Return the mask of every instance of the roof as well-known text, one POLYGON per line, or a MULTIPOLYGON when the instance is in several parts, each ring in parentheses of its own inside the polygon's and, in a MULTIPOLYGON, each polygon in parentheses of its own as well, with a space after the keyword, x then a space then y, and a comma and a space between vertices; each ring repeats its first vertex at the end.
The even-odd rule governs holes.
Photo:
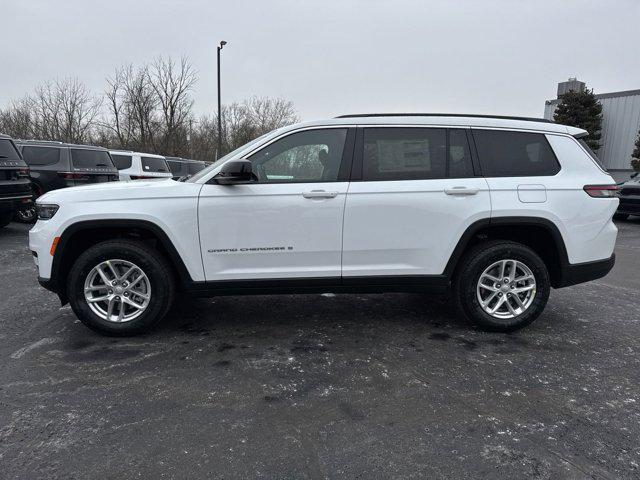
POLYGON ((90 145, 78 144, 67 143, 55 141, 37 140, 25 140, 19 139, 15 140, 16 144, 22 145, 45 146, 62 148, 83 149, 105 151, 107 151, 107 149, 103 147, 90 145))
POLYGON ((576 135, 585 134, 584 130, 574 127, 554 123, 547 120, 524 117, 512 117, 483 115, 449 114, 355 114, 324 120, 306 122, 289 126, 277 131, 285 132, 305 127, 343 125, 405 125, 412 126, 419 125, 430 126, 453 127, 501 128, 536 131, 576 135))
POLYGON ((132 155, 150 157, 161 158, 166 159, 167 157, 161 155, 149 153, 130 151, 132 150, 110 150, 108 151, 112 154, 127 155, 132 155))

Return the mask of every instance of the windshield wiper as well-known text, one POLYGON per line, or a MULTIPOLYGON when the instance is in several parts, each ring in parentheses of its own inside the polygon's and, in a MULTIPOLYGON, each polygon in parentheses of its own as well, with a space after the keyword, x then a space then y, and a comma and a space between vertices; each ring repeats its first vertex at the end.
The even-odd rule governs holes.
POLYGON ((178 179, 179 182, 184 182, 193 176, 191 175, 193 174, 190 174, 183 176, 178 179))

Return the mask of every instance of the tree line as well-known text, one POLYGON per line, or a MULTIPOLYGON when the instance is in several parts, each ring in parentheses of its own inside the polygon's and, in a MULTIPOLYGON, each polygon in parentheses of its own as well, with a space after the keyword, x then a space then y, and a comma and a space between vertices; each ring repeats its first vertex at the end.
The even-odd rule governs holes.
POLYGON ((98 145, 113 149, 123 149, 210 161, 271 130, 299 121, 292 102, 279 98, 254 97, 222 107, 222 152, 217 152, 218 144, 217 114, 196 116, 193 111, 193 89, 198 80, 197 73, 185 57, 177 61, 169 57, 159 57, 152 62, 141 66, 127 65, 117 69, 106 80, 105 91, 97 94, 77 79, 69 78, 57 79, 45 82, 36 87, 33 92, 13 101, 0 110, 0 131, 15 138, 47 140, 98 145))

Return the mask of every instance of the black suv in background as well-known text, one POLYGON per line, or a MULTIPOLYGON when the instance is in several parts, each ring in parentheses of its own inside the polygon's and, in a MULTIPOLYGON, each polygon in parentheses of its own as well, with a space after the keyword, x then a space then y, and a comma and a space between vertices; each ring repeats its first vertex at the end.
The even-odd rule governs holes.
POLYGON ((184 176, 192 175, 202 170, 207 166, 207 162, 196 160, 186 159, 178 157, 165 157, 175 181, 184 176))
MULTIPOLYGON (((22 153, 24 160, 29 167, 32 181, 34 198, 36 198, 49 191, 68 187, 119 180, 118 172, 107 149, 92 146, 69 144, 58 142, 29 140, 16 142, 22 153)), ((35 209, 33 205, 22 209, 16 214, 15 220, 26 223, 30 223, 36 220, 35 209)))
POLYGON ((31 203, 31 183, 29 177, 29 170, 26 164, 21 157, 20 153, 15 143, 10 137, 0 134, 0 228, 5 226, 10 223, 13 218, 15 213, 22 205, 25 202, 31 203))

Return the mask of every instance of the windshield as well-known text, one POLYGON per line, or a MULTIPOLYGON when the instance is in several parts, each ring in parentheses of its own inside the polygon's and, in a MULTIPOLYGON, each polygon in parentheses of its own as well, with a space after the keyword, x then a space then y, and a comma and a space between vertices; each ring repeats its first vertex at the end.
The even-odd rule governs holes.
POLYGON ((238 154, 241 150, 247 149, 263 140, 266 137, 275 132, 269 132, 241 146, 217 160, 206 168, 195 174, 185 181, 192 183, 196 182, 200 179, 205 176, 210 172, 231 158, 238 154))

